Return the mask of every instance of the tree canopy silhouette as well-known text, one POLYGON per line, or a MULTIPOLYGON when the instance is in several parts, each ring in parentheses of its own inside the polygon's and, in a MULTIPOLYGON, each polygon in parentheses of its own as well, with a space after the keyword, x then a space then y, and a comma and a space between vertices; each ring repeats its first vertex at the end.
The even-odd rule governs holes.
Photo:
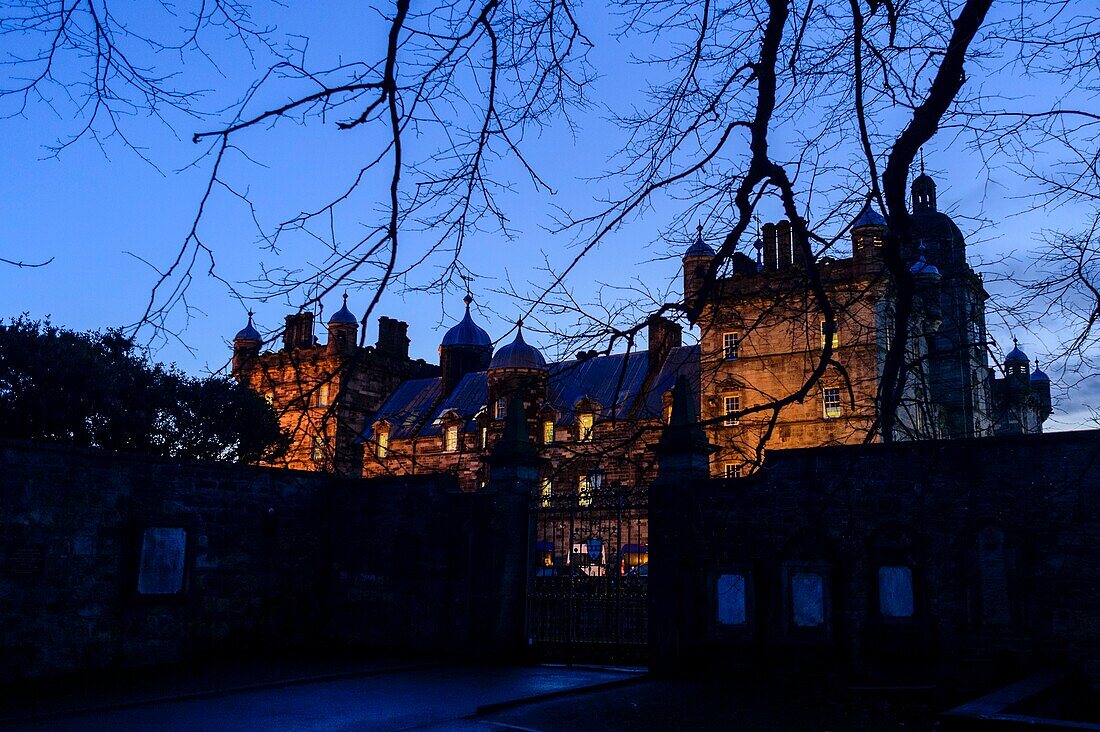
POLYGON ((20 317, 0 327, 0 438, 47 441, 189 459, 252 462, 277 455, 287 444, 276 415, 261 396, 225 377, 194 378, 172 367, 149 362, 142 351, 118 331, 79 333, 20 317))

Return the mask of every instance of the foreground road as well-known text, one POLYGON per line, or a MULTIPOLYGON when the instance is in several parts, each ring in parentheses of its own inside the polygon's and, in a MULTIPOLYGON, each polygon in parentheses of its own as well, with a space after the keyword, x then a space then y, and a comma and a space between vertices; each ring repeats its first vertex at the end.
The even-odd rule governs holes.
MULTIPOLYGON (((96 731, 153 730, 234 730, 396 730, 429 727, 434 729, 482 727, 481 723, 463 720, 484 705, 491 705, 623 679, 623 672, 539 667, 529 668, 499 668, 447 666, 236 693, 193 700, 156 703, 133 708, 75 715, 9 727, 3 729, 96 731)), ((484 727, 500 727, 488 721, 484 727)))

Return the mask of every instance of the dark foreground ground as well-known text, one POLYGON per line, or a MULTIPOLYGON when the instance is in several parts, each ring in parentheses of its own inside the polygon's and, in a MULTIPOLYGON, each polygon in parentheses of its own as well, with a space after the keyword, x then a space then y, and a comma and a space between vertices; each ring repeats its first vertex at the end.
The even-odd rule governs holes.
POLYGON ((910 691, 854 691, 759 680, 666 681, 649 679, 636 670, 550 667, 488 667, 413 661, 376 660, 368 662, 244 665, 207 668, 198 673, 147 672, 144 676, 91 678, 75 684, 28 687, 8 696, 0 707, 0 728, 16 730, 494 730, 570 730, 593 729, 675 730, 933 730, 933 712, 910 691))

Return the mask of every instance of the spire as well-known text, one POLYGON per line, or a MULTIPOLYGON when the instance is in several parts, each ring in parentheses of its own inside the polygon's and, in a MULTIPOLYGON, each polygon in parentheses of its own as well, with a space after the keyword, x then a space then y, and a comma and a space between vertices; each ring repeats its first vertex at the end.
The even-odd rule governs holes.
POLYGON ((678 376, 672 391, 672 407, 668 425, 665 429, 658 443, 658 450, 670 453, 699 452, 709 453, 714 451, 709 443, 705 432, 699 422, 697 415, 695 394, 686 376, 682 374, 678 376))

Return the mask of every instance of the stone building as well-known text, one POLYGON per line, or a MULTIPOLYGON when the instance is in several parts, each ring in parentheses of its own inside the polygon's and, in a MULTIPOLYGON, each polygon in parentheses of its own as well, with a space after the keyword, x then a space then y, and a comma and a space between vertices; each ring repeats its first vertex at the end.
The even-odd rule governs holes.
MULTIPOLYGON (((234 339, 234 374, 270 398, 295 436, 289 466, 375 475, 457 474, 464 490, 475 491, 484 483, 489 453, 500 433, 511 394, 521 394, 544 463, 543 494, 584 496, 600 489, 643 487, 652 479, 654 461, 649 451, 678 375, 690 377, 709 441, 717 448, 711 460, 712 475, 734 477, 754 471, 764 450, 877 441, 877 398, 886 353, 893 338, 896 300, 881 253, 888 225, 869 203, 850 224, 851 257, 820 256, 814 268, 805 267, 789 221, 764 225, 753 258, 738 251, 715 281, 706 280, 715 252, 700 235, 683 256, 683 285, 686 302, 701 296, 698 345, 683 346, 681 326, 658 317, 649 324, 649 350, 548 363, 517 327, 516 340, 493 351, 493 338, 471 318, 469 295, 463 319, 446 333, 439 346, 439 367, 409 360, 406 324, 382 317, 377 346, 357 348, 357 323, 345 306, 329 319, 327 344, 315 343, 310 313, 288 316, 282 351, 259 355, 260 339, 251 323, 234 339), (814 292, 818 283, 833 314, 827 318, 814 292), (817 367, 823 372, 812 388, 803 386, 817 367)), ((987 295, 980 276, 967 264, 965 238, 949 216, 937 210, 935 182, 923 172, 912 182, 912 249, 906 252, 915 289, 906 348, 907 378, 893 438, 901 440, 959 438, 1040 431, 1051 410, 1049 379, 1017 347, 1004 359, 1002 379, 988 364, 989 343, 984 311, 987 295)))
MULTIPOLYGON (((876 401, 886 353, 893 337, 896 295, 889 282, 881 248, 887 234, 886 220, 868 203, 850 225, 852 257, 820 256, 814 270, 833 313, 828 319, 815 292, 814 274, 800 260, 790 221, 766 224, 756 244, 757 260, 736 252, 726 273, 708 286, 696 324, 700 329, 700 412, 712 444, 719 448, 712 459, 712 474, 734 477, 750 471, 761 461, 763 449, 806 447, 876 441, 876 401), (809 390, 802 387, 815 368, 822 368, 821 378, 809 390)), ((1030 372, 1027 358, 1017 347, 1005 357, 1003 378, 998 378, 986 359, 989 346, 984 311, 987 295, 980 276, 967 265, 964 237, 949 216, 937 210, 935 182, 923 172, 912 183, 912 251, 905 252, 915 288, 906 351, 907 374, 894 439, 938 439, 1039 432, 1051 409, 1049 379, 1040 371, 1030 372)), ((684 255, 684 293, 690 298, 701 290, 715 252, 700 237, 684 255)))
POLYGON ((275 407, 284 429, 291 435, 291 448, 277 466, 295 469, 360 474, 362 459, 358 436, 366 419, 406 380, 439 374, 438 367, 408 357, 407 323, 386 317, 379 318, 378 341, 372 346, 359 346, 359 323, 348 308, 345 294, 343 306, 327 320, 327 342, 321 344, 314 334, 314 314, 309 312, 287 315, 281 349, 262 353, 263 339, 249 315, 248 323, 233 339, 232 375, 262 395, 275 407))
POLYGON ((472 320, 469 296, 464 318, 443 337, 439 350, 442 376, 408 381, 401 385, 371 418, 364 433, 364 476, 407 475, 444 472, 457 474, 462 490, 477 491, 486 482, 492 449, 502 434, 510 397, 522 398, 529 428, 542 460, 541 491, 544 502, 561 495, 573 496, 584 505, 597 491, 644 486, 652 479, 656 461, 648 447, 657 438, 677 375, 686 374, 694 379, 698 361, 696 347, 682 345, 682 328, 666 319, 655 318, 648 327, 650 350, 600 356, 584 353, 574 360, 548 364, 542 353, 524 340, 522 323, 517 325, 515 339, 492 353, 492 338, 472 320))

